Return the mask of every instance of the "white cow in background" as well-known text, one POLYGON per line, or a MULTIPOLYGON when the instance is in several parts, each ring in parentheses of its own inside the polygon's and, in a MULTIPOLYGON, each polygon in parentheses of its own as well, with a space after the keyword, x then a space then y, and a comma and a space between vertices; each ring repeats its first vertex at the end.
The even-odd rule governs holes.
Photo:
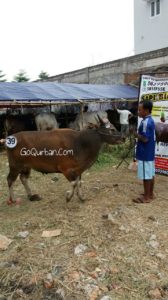
POLYGON ((52 113, 41 113, 39 114, 35 117, 35 121, 37 128, 38 131, 51 130, 57 128, 59 128, 59 126, 54 114, 52 113))
POLYGON ((98 116, 96 115, 99 115, 102 120, 103 120, 107 127, 109 127, 114 126, 109 122, 107 112, 103 111, 98 111, 96 112, 84 112, 82 118, 82 113, 79 113, 76 118, 74 122, 70 122, 69 124, 69 128, 76 130, 80 130, 84 129, 88 127, 89 123, 91 123, 95 125, 98 125, 99 123, 98 116))

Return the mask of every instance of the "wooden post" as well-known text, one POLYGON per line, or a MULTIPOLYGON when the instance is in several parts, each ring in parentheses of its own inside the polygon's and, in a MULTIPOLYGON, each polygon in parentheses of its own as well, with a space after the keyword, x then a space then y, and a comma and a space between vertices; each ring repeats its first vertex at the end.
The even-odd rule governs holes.
POLYGON ((68 129, 68 118, 67 105, 65 105, 66 109, 65 116, 66 126, 68 129))
POLYGON ((84 126, 84 122, 83 115, 84 105, 82 101, 81 102, 81 108, 82 122, 82 130, 84 126))

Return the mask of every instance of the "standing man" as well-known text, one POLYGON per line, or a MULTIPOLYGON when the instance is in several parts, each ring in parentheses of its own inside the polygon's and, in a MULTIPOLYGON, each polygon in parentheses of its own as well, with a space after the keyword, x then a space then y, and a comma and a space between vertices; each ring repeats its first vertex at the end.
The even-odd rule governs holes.
POLYGON ((128 135, 129 131, 129 119, 133 116, 131 112, 128 110, 123 109, 123 110, 116 109, 117 111, 120 115, 121 132, 122 139, 123 138, 124 138, 128 135))
POLYGON ((155 124, 153 119, 151 115, 153 104, 151 101, 144 100, 139 103, 138 113, 139 117, 143 118, 140 124, 138 129, 138 133, 135 133, 135 137, 137 138, 136 159, 138 160, 138 178, 142 180, 143 180, 144 192, 144 194, 140 195, 138 198, 133 200, 136 203, 149 203, 154 197, 153 191, 154 189, 154 184, 155 168, 154 164, 155 154, 155 124))

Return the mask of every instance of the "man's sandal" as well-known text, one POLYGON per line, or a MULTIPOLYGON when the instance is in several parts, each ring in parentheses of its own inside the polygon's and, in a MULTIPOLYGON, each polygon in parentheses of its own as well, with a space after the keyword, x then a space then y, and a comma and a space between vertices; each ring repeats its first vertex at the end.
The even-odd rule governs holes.
POLYGON ((149 203, 152 201, 149 199, 146 200, 144 197, 139 197, 135 199, 133 199, 134 204, 135 203, 141 204, 145 203, 149 203))

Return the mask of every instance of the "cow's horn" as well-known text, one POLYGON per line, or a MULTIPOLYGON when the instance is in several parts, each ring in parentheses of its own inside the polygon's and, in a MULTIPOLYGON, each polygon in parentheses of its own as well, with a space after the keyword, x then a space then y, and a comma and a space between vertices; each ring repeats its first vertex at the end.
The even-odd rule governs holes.
POLYGON ((99 123, 99 119, 95 116, 95 119, 97 123, 99 123))
POLYGON ((101 125, 104 125, 104 123, 100 116, 97 114, 98 118, 98 120, 99 120, 101 125))

